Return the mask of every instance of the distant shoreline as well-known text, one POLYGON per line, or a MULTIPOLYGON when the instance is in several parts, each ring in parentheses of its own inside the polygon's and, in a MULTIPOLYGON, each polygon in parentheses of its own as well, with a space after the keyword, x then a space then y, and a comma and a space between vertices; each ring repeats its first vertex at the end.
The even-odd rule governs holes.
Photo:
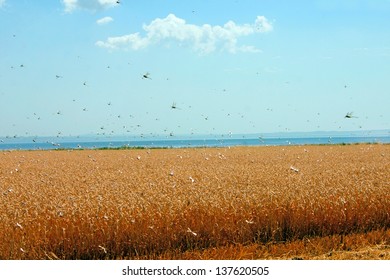
POLYGON ((106 141, 122 141, 159 140, 173 139, 174 140, 182 140, 217 139, 215 138, 226 139, 232 138, 237 139, 244 138, 249 139, 261 137, 265 139, 282 138, 323 138, 328 137, 332 138, 339 137, 390 137, 390 129, 382 129, 380 130, 345 131, 318 131, 304 132, 300 131, 294 132, 280 132, 236 133, 224 133, 202 134, 160 134, 145 136, 148 134, 134 135, 102 135, 88 134, 75 136, 71 135, 57 137, 57 135, 50 136, 36 135, 31 136, 9 135, 4 135, 0 136, 0 140, 14 142, 32 142, 34 139, 40 142, 50 141, 49 142, 61 139, 61 142, 83 142, 106 141))
POLYGON ((368 144, 390 144, 390 136, 386 137, 332 137, 286 138, 243 138, 189 139, 177 140, 173 139, 159 140, 140 140, 118 141, 112 141, 64 142, 60 141, 56 142, 52 141, 40 142, 8 143, 0 142, 0 151, 15 150, 123 150, 146 149, 159 149, 182 148, 219 148, 223 147, 272 146, 300 146, 313 145, 317 146, 330 145, 345 145, 368 144))

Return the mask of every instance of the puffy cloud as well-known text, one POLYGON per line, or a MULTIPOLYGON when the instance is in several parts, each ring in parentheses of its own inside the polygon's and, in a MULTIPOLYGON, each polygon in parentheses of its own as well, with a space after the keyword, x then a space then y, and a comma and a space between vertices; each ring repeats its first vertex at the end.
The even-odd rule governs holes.
POLYGON ((244 52, 248 52, 257 53, 261 52, 261 50, 253 46, 247 46, 245 45, 243 46, 235 48, 238 50, 236 51, 244 52))
POLYGON ((249 24, 237 25, 234 21, 229 21, 222 26, 217 25, 213 26, 208 24, 200 25, 189 24, 183 19, 177 17, 173 14, 169 14, 165 19, 158 18, 154 20, 148 25, 144 25, 143 29, 146 35, 142 36, 138 33, 139 32, 117 37, 110 37, 105 41, 100 41, 96 42, 96 46, 112 49, 128 49, 137 50, 163 42, 175 42, 182 46, 190 46, 197 52, 203 54, 210 53, 219 49, 233 53, 240 52, 259 52, 260 50, 253 46, 238 46, 237 42, 240 37, 248 36, 255 33, 266 33, 272 31, 272 24, 263 16, 258 16, 253 24, 249 24))
POLYGON ((135 34, 131 34, 117 37, 109 37, 106 42, 99 41, 95 43, 97 46, 112 49, 122 48, 127 49, 130 45, 132 49, 135 50, 141 49, 146 47, 150 44, 146 38, 141 38, 138 33, 133 33, 135 34))
POLYGON ((75 11, 73 10, 82 9, 87 10, 96 11, 113 7, 118 5, 117 0, 62 0, 63 4, 65 8, 65 12, 69 13, 75 11))
POLYGON ((95 22, 99 25, 104 25, 109 23, 113 21, 113 18, 111 17, 104 17, 100 19, 95 22))

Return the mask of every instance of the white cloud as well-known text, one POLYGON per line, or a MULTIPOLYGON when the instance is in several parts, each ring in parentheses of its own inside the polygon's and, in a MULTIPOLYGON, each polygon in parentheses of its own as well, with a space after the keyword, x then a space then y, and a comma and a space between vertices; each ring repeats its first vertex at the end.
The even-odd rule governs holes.
POLYGON ((138 50, 146 47, 164 42, 175 42, 182 46, 188 46, 193 48, 197 53, 206 54, 218 50, 225 50, 232 53, 241 52, 257 52, 261 51, 254 46, 238 46, 237 42, 240 37, 248 36, 255 33, 266 33, 272 31, 272 24, 263 16, 258 16, 253 24, 248 24, 238 25, 232 21, 229 21, 222 26, 217 25, 213 26, 208 24, 200 25, 189 24, 183 19, 177 17, 173 14, 169 14, 165 19, 158 18, 154 20, 148 25, 144 25, 145 36, 141 36, 139 32, 117 37, 110 37, 105 41, 100 41, 96 42, 97 46, 109 49, 127 49, 138 50))
POLYGON ((6 0, 0 0, 0 9, 3 5, 4 7, 5 1, 6 0))
POLYGON ((62 0, 63 4, 65 8, 65 12, 69 13, 75 11, 73 10, 81 9, 93 11, 96 11, 105 9, 116 6, 118 5, 117 0, 62 0))
POLYGON ((256 48, 257 47, 252 46, 248 46, 244 45, 245 46, 237 47, 237 49, 238 51, 243 52, 248 52, 257 53, 261 52, 261 50, 256 48))
POLYGON ((99 25, 104 25, 109 23, 113 21, 113 18, 111 17, 104 17, 100 19, 95 22, 99 25))

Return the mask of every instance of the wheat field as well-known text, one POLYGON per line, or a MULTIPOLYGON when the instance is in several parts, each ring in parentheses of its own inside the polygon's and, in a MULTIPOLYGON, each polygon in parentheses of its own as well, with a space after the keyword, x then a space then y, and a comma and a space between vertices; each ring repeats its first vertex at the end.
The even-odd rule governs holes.
POLYGON ((351 145, 201 148, 161 149, 83 150, 21 151, 0 151, 0 259, 295 259, 390 259, 390 145, 374 144, 351 145))

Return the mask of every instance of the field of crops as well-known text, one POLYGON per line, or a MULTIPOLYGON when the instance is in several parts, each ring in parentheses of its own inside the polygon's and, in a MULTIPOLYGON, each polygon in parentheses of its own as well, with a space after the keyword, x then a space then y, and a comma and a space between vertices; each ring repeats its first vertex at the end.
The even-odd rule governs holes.
MULTIPOLYGON (((353 145, 209 148, 173 149, 89 150, 51 151, 1 151, 0 156, 0 259, 240 259, 263 258, 272 259, 297 257, 324 259, 353 251, 375 250, 374 258, 390 259, 390 145, 353 145)), ((360 258, 373 258, 363 252, 360 258)), ((348 254, 346 258, 357 258, 348 254)))

